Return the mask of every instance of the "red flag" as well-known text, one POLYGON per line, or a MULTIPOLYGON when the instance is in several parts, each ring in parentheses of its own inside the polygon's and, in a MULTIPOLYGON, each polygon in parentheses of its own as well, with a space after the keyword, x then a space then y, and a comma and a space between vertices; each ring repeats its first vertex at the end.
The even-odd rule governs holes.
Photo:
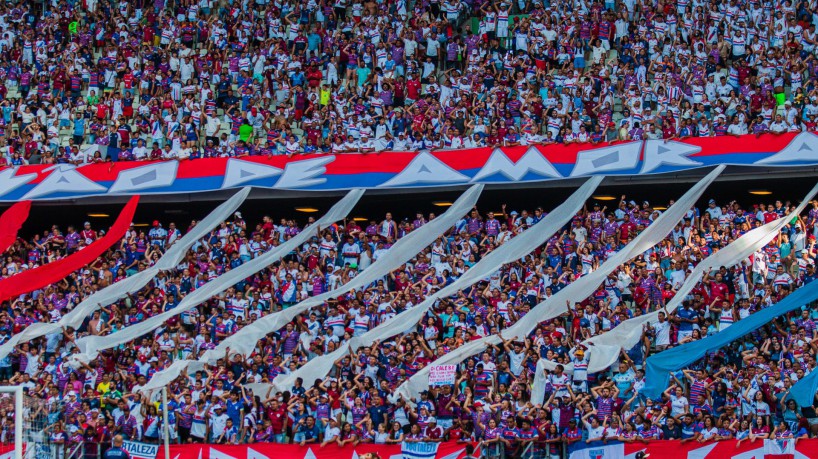
POLYGON ((0 301, 4 301, 38 289, 59 281, 77 270, 91 263, 110 248, 119 242, 129 228, 137 207, 139 196, 133 196, 126 205, 106 235, 98 239, 83 249, 65 258, 49 263, 38 268, 25 271, 0 281, 0 301))
POLYGON ((21 201, 16 203, 4 212, 0 218, 0 253, 5 252, 15 241, 19 230, 23 224, 28 218, 31 206, 31 201, 21 201))

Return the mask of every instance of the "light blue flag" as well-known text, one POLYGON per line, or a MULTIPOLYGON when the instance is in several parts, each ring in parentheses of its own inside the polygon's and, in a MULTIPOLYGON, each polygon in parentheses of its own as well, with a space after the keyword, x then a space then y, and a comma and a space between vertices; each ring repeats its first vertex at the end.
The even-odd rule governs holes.
POLYGON ((799 407, 806 407, 814 405, 814 397, 818 389, 818 369, 814 369, 811 373, 804 377, 791 387, 787 399, 795 400, 799 407))
POLYGON ((776 304, 751 315, 747 318, 735 323, 725 330, 700 340, 691 342, 662 352, 649 357, 646 362, 646 383, 640 393, 649 398, 658 398, 668 386, 670 372, 685 368, 703 357, 710 351, 715 351, 728 344, 750 333, 768 323, 774 319, 818 299, 818 282, 813 282, 800 288, 776 304))

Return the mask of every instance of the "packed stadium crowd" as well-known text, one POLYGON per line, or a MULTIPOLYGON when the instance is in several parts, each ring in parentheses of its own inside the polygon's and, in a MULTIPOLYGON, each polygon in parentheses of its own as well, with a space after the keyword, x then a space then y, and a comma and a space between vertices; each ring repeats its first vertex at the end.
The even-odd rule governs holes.
MULTIPOLYGON (((459 365, 455 384, 431 388, 415 400, 394 399, 393 389, 437 357, 480 337, 502 332, 540 302, 594 269, 651 224, 661 210, 623 198, 613 209, 593 203, 532 254, 434 306, 412 332, 356 350, 316 384, 257 394, 246 386, 290 373, 413 306, 462 275, 487 254, 544 217, 543 208, 473 212, 401 268, 372 285, 328 301, 267 336, 248 359, 232 358, 170 384, 168 407, 137 389, 173 361, 198 356, 255 320, 347 283, 399 240, 435 217, 421 214, 332 226, 277 263, 166 323, 154 333, 106 352, 80 368, 69 364, 79 336, 112 334, 173 308, 196 288, 282 243, 300 232, 299 221, 269 217, 247 224, 238 213, 192 247, 185 261, 127 298, 99 309, 79 327, 23 343, 0 363, 1 382, 25 386, 28 397, 39 399, 53 444, 109 443, 113 437, 159 443, 166 407, 174 442, 338 444, 476 440, 519 452, 531 442, 540 456, 557 456, 566 444, 607 438, 629 442, 660 438, 693 441, 813 437, 818 433, 816 408, 784 400, 791 385, 816 368, 815 304, 781 318, 679 373, 660 400, 640 396, 646 356, 713 334, 773 304, 815 278, 818 203, 787 225, 775 240, 743 262, 706 275, 678 310, 665 314, 609 371, 587 374, 585 350, 577 343, 615 328, 629 318, 662 309, 700 261, 753 228, 783 216, 793 205, 780 201, 744 206, 717 198, 690 213, 662 243, 614 271, 592 297, 572 300, 561 317, 541 323, 530 336, 504 336, 503 344, 459 365), (531 384, 540 358, 555 362, 543 400, 531 400, 531 384)), ((89 0, 34 3, 0 5, 0 141, 8 165, 315 153, 338 153, 671 138, 815 130, 817 109, 814 2, 710 2, 562 1, 286 2, 141 1, 112 3, 89 0)), ((190 228, 157 219, 148 231, 132 227, 117 247, 63 281, 1 304, 0 345, 36 322, 56 322, 91 293, 147 269, 190 228)), ((23 236, 3 257, 1 279, 76 253, 101 235, 89 223, 23 236)), ((3 398, 0 434, 9 443, 14 431, 10 398, 3 398)))
MULTIPOLYGON (((662 317, 611 369, 589 375, 581 340, 607 332, 629 318, 662 309, 698 262, 756 226, 779 219, 794 207, 788 202, 760 203, 747 208, 711 199, 704 209, 693 208, 661 243, 615 270, 592 296, 569 302, 563 315, 541 323, 529 336, 503 337, 503 343, 459 364, 454 384, 431 387, 417 399, 394 398, 394 389, 434 359, 473 340, 502 331, 525 315, 530 308, 595 269, 651 224, 662 210, 623 197, 611 210, 595 201, 574 216, 570 223, 531 254, 435 305, 411 332, 368 345, 336 362, 332 371, 310 387, 297 382, 285 390, 255 394, 249 386, 287 374, 414 305, 463 274, 479 260, 546 216, 542 208, 480 212, 476 207, 447 232, 396 271, 365 288, 342 295, 312 309, 259 341, 253 355, 226 358, 200 372, 181 376, 168 385, 169 434, 173 442, 330 444, 393 443, 420 441, 481 441, 514 455, 531 443, 537 455, 558 457, 564 445, 582 441, 672 439, 703 442, 722 439, 805 438, 818 434, 816 407, 784 400, 790 386, 816 367, 818 309, 812 304, 773 322, 677 374, 661 399, 640 397, 646 356, 716 333, 777 302, 793 290, 816 279, 815 267, 818 202, 795 218, 769 244, 735 266, 726 266, 704 276, 679 309, 662 317), (531 386, 540 357, 561 363, 548 374, 544 399, 531 399, 531 386), (571 375, 561 364, 574 363, 571 375)), ((50 441, 55 445, 108 444, 115 435, 148 443, 160 442, 163 429, 161 398, 139 391, 152 376, 176 360, 195 358, 255 320, 346 283, 385 253, 396 241, 429 222, 435 215, 395 220, 391 215, 359 225, 354 219, 326 228, 287 257, 132 342, 104 351, 88 364, 72 365, 78 336, 111 334, 175 307, 181 299, 217 276, 268 251, 301 231, 296 220, 267 217, 249 225, 238 212, 191 247, 186 259, 139 291, 94 313, 79 327, 19 344, 0 364, 2 383, 22 385, 41 413, 27 411, 27 417, 45 416, 50 441)), ((55 322, 90 293, 150 267, 183 234, 176 224, 154 221, 151 230, 130 229, 121 243, 91 265, 60 282, 3 304, 0 314, 0 345, 36 322, 55 322)), ((70 254, 99 235, 87 222, 82 231, 58 226, 18 241, 5 253, 4 278, 70 254)), ((14 418, 1 416, 3 441, 13 438, 14 418)), ((4 398, 4 414, 11 414, 11 398, 4 398)))
POLYGON ((362 152, 540 144, 597 143, 610 141, 814 131, 818 112, 815 5, 807 1, 644 2, 632 0, 473 1, 445 0, 380 2, 339 0, 302 2, 257 0, 238 3, 209 1, 50 1, 41 5, 15 1, 0 8, 0 137, 6 164, 71 163, 259 155, 362 152))

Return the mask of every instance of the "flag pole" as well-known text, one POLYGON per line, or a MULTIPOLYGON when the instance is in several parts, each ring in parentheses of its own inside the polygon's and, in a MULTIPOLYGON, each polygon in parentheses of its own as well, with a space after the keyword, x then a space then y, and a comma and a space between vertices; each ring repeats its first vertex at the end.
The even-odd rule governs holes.
POLYGON ((162 390, 163 424, 164 447, 165 459, 170 459, 169 446, 169 434, 168 411, 167 388, 163 386, 162 390))

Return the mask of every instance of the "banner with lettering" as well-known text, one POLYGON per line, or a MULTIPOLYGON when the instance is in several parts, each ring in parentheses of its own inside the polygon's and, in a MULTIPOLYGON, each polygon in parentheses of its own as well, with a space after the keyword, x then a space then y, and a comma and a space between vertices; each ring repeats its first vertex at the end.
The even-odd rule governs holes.
MULTIPOLYGON (((634 459, 637 452, 644 452, 654 457, 667 459, 814 459, 818 450, 818 439, 801 439, 797 443, 791 440, 773 440, 750 442, 746 440, 737 446, 737 440, 699 443, 695 442, 682 443, 678 441, 651 441, 646 444, 639 442, 623 444, 608 443, 588 444, 581 442, 571 449, 570 459, 579 457, 604 458, 617 457, 605 455, 598 456, 599 452, 618 454, 618 448, 623 448, 624 459, 634 459), (574 456, 581 450, 590 450, 585 456, 574 456), (599 446, 616 446, 607 449, 599 446)), ((383 459, 401 459, 405 456, 401 445, 385 445, 363 444, 340 447, 333 443, 322 447, 318 444, 301 446, 286 444, 259 443, 244 445, 214 445, 206 444, 170 445, 170 459, 350 459, 359 458, 369 453, 376 453, 383 459)), ((125 447, 134 459, 165 459, 163 446, 132 442, 125 442, 125 447)), ((434 459, 462 459, 465 455, 465 443, 444 442, 438 444, 434 459)), ((0 459, 14 459, 13 444, 0 444, 0 459)), ((479 458, 479 450, 474 454, 479 458)))
POLYGON ((159 445, 148 444, 144 443, 129 441, 123 441, 123 447, 128 453, 131 459, 155 459, 158 453, 159 445))
POLYGON ((666 141, 658 140, 590 144, 540 145, 434 151, 430 153, 408 152, 388 152, 365 154, 314 154, 293 156, 247 156, 239 158, 210 158, 176 161, 98 163, 78 166, 69 164, 20 166, 0 168, 0 201, 72 199, 81 197, 144 194, 196 193, 248 186, 273 190, 327 191, 363 188, 387 190, 395 189, 463 186, 474 183, 501 184, 529 183, 599 175, 630 176, 671 173, 723 164, 760 168, 818 166, 818 135, 807 132, 801 133, 695 138, 666 141))
POLYGON ((580 446, 572 451, 570 454, 569 459, 625 459, 625 446, 623 443, 613 444, 602 444, 602 443, 591 445, 583 445, 580 441, 580 446))
POLYGON ((455 383, 456 371, 456 365, 434 365, 430 367, 429 380, 429 386, 448 385, 452 385, 455 383))
POLYGON ((438 448, 440 444, 432 442, 403 442, 401 445, 401 452, 403 459, 435 459, 437 456, 438 448))
MULTIPOLYGON (((638 442, 624 444, 612 442, 605 444, 599 442, 588 444, 581 442, 575 444, 567 458, 588 457, 593 459, 616 457, 604 454, 618 454, 620 447, 626 459, 633 459, 639 451, 661 459, 768 459, 773 458, 814 459, 818 450, 818 439, 802 439, 797 442, 778 440, 752 442, 745 440, 739 446, 735 440, 712 442, 651 441, 646 444, 638 442), (575 456, 576 452, 589 449, 585 456, 575 456)), ((401 459, 405 457, 404 445, 390 445, 362 444, 339 447, 334 443, 323 446, 316 444, 305 445, 262 443, 239 445, 196 444, 170 445, 170 459, 354 459, 364 457, 369 453, 376 453, 383 459, 401 459)), ((132 442, 124 442, 129 454, 136 459, 165 459, 164 446, 132 442)), ((434 455, 428 457, 436 459, 462 459, 465 455, 465 442, 443 442, 438 444, 434 455)), ((0 459, 10 459, 14 457, 13 444, 0 444, 0 459)), ((535 454, 543 449, 532 448, 535 454)), ((23 449, 35 446, 27 443, 23 449)), ((479 448, 474 456, 480 457, 479 448)), ((412 452, 423 453, 418 449, 412 452)))
MULTIPOLYGON (((376 453, 381 459, 458 459, 465 456, 465 443, 455 442, 445 442, 443 443, 409 443, 384 445, 368 444, 348 445, 341 447, 334 443, 323 446, 316 444, 302 446, 290 444, 280 444, 264 443, 241 445, 215 445, 205 444, 171 445, 170 450, 171 459, 347 459, 366 458, 368 453, 376 453)), ((156 459, 164 459, 164 448, 159 447, 156 459)))

